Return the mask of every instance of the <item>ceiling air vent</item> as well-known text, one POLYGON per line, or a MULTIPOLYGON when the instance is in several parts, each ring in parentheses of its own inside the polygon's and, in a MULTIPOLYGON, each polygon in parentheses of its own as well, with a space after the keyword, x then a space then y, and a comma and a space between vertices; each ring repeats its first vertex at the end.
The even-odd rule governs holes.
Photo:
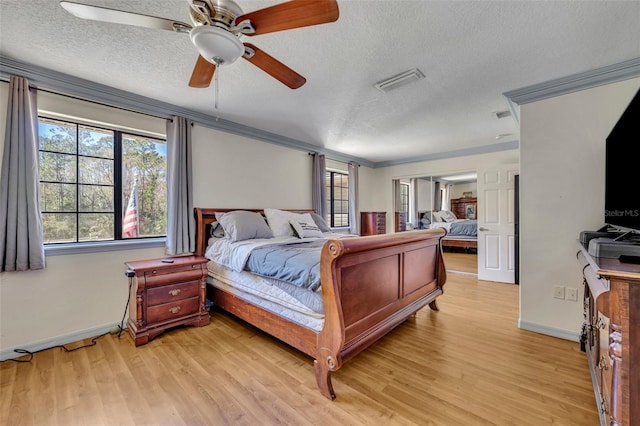
POLYGON ((499 119, 511 116, 511 112, 507 110, 503 111, 496 111, 491 114, 493 114, 495 118, 499 119))
POLYGON ((425 77, 425 76, 418 68, 414 68, 379 82, 374 85, 379 90, 383 92, 387 92, 409 83, 417 81, 425 77))

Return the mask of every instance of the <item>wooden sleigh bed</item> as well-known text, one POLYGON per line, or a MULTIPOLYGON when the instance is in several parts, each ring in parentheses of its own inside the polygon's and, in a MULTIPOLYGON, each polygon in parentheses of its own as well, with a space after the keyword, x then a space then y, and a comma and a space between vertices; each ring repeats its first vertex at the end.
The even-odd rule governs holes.
MULTIPOLYGON (((383 235, 342 239, 329 239, 322 247, 320 266, 322 300, 324 304, 324 319, 321 331, 315 331, 212 285, 207 286, 207 296, 215 305, 312 357, 314 362, 316 380, 321 393, 329 399, 335 399, 335 394, 331 380, 331 373, 338 370, 343 364, 367 348, 426 305, 437 311, 436 298, 442 294, 446 276, 441 244, 445 231, 441 230, 422 230, 383 235)), ((215 212, 228 212, 235 209, 195 208, 197 223, 197 255, 204 256, 212 225, 216 223, 215 212)), ((263 212, 255 209, 243 209, 256 212, 263 212)))

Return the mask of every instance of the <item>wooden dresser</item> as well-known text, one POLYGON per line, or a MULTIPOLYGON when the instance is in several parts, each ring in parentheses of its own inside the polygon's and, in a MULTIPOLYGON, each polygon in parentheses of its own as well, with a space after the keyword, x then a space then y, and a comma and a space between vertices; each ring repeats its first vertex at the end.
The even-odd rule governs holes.
POLYGON ((455 214, 458 219, 477 219, 477 197, 468 197, 466 198, 459 198, 450 200, 451 207, 451 211, 455 214), (473 214, 470 213, 473 212, 473 214))
POLYGON ((394 217, 394 228, 395 232, 402 232, 407 230, 407 213, 405 212, 395 212, 394 217))
POLYGON ((181 325, 205 326, 209 323, 210 318, 205 302, 207 269, 206 265, 207 259, 200 256, 189 256, 125 262, 129 275, 133 275, 130 290, 128 329, 130 334, 133 338, 136 346, 143 345, 169 328, 181 325))
POLYGON ((367 235, 386 234, 386 212, 361 212, 361 235, 365 236, 367 235))
POLYGON ((615 259, 594 258, 589 255, 587 249, 578 243, 578 260, 582 268, 584 277, 584 320, 581 342, 587 353, 596 399, 599 408, 601 425, 620 426, 631 426, 640 425, 640 265, 623 263, 615 259))

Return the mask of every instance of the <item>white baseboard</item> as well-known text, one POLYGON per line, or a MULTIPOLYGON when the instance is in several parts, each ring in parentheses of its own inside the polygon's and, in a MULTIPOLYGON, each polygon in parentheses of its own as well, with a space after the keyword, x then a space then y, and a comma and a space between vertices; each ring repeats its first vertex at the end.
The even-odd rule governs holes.
POLYGON ((9 348, 4 348, 0 349, 0 361, 17 358, 26 354, 15 352, 16 349, 22 349, 33 353, 56 346, 63 345, 98 336, 113 331, 114 327, 118 327, 118 323, 110 323, 99 326, 47 339, 40 341, 17 346, 9 348))
POLYGON ((576 342, 579 342, 579 333, 574 332, 562 329, 555 328, 542 325, 534 323, 518 320, 518 328, 526 330, 559 338, 576 342))

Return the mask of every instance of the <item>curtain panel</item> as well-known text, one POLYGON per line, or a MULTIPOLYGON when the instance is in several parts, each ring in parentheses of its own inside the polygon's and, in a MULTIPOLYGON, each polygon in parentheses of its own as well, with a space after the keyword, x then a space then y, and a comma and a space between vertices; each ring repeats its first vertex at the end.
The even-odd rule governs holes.
POLYGON ((193 200, 192 155, 191 121, 183 117, 174 117, 167 121, 167 225, 166 252, 170 255, 175 255, 191 253, 195 252, 195 222, 193 200))
POLYGON ((349 204, 348 208, 349 216, 349 230, 351 234, 359 235, 360 233, 358 217, 358 198, 359 194, 358 185, 358 171, 359 165, 351 162, 348 165, 348 199, 349 204))
POLYGON ((440 182, 435 182, 434 187, 434 196, 433 207, 433 211, 440 211, 442 208, 442 201, 441 186, 440 182))
POLYGON ((317 153, 313 153, 312 181, 312 207, 316 212, 318 214, 326 220, 327 218, 326 191, 326 164, 325 155, 317 153))
POLYGON ((12 76, 10 79, 2 167, 0 178, 0 271, 20 271, 41 269, 45 268, 45 260, 40 205, 37 94, 36 90, 30 91, 29 82, 26 78, 12 76))
POLYGON ((414 228, 418 228, 420 219, 418 213, 418 208, 419 186, 419 178, 412 178, 410 181, 410 185, 411 195, 409 198, 410 201, 409 222, 411 222, 414 228))

